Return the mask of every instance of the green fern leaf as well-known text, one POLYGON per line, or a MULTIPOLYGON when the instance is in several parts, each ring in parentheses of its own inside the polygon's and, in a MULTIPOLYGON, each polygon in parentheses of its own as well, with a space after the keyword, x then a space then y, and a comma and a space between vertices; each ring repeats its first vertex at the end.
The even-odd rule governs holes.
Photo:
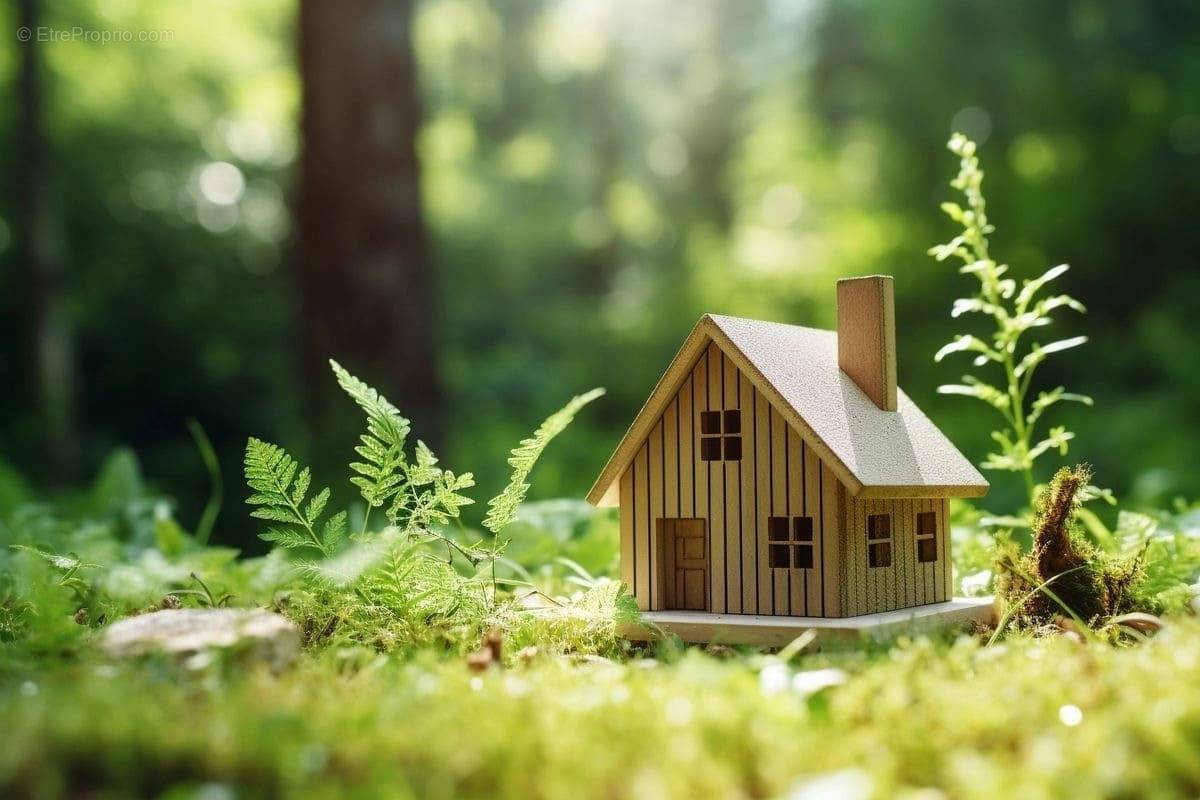
POLYGON ((331 550, 336 550, 344 540, 347 532, 348 524, 347 514, 344 510, 338 512, 333 515, 325 522, 322 533, 326 546, 331 550))
POLYGON ((398 474, 404 468, 404 448, 411 425, 386 398, 364 382, 352 375, 332 359, 330 365, 341 387, 367 415, 367 433, 360 437, 361 444, 354 449, 363 461, 350 464, 351 471, 359 474, 350 480, 358 488, 369 509, 382 506, 398 489, 402 481, 398 474))
POLYGON ((306 467, 300 470, 296 461, 279 446, 251 437, 247 443, 244 462, 246 482, 253 493, 246 499, 248 504, 255 506, 251 513, 252 517, 282 524, 271 528, 261 537, 289 549, 312 546, 328 556, 329 547, 316 532, 314 526, 328 500, 330 490, 324 489, 305 504, 305 499, 311 480, 311 471, 306 467))
POLYGON ((604 394, 604 389, 598 388, 582 395, 576 396, 561 409, 546 419, 530 438, 524 439, 513 452, 507 462, 514 468, 508 486, 489 502, 489 511, 482 525, 497 534, 515 519, 517 510, 530 487, 527 479, 534 465, 549 442, 565 429, 583 407, 604 394))

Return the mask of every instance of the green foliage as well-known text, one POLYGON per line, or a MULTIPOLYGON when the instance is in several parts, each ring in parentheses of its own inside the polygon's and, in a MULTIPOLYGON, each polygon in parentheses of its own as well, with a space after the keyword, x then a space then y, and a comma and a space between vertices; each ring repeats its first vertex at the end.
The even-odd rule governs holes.
POLYGON ((411 425, 388 400, 371 387, 348 372, 332 359, 330 363, 341 387, 367 415, 367 430, 354 450, 364 461, 349 464, 355 474, 350 481, 359 488, 368 508, 362 526, 365 534, 371 510, 391 501, 386 514, 389 524, 405 529, 427 529, 435 525, 443 525, 458 517, 462 506, 472 503, 462 492, 475 485, 472 473, 456 474, 438 467, 438 459, 422 440, 416 443, 411 464, 406 458, 405 446, 411 425))
POLYGON ((507 667, 471 673, 458 658, 395 657, 352 646, 309 653, 284 674, 217 663, 194 676, 153 664, 55 667, 0 682, 0 730, 19 731, 0 748, 0 795, 8 797, 185 796, 199 788, 268 797, 409 796, 426 798, 963 797, 1188 797, 1195 793, 1200 728, 1200 623, 1183 618, 1152 642, 1123 648, 1020 636, 989 650, 973 640, 899 640, 886 647, 799 654, 787 664, 772 656, 729 654, 719 660, 696 648, 668 660, 564 659, 542 652, 520 655, 506 640, 507 667))
POLYGON ((1143 552, 1111 554, 1088 540, 1075 525, 1083 493, 1091 483, 1091 469, 1086 466, 1060 469, 1040 495, 1035 508, 1033 550, 1021 556, 1013 545, 1002 548, 997 563, 1000 574, 997 588, 1005 603, 1028 624, 1047 623, 1057 615, 1066 614, 1085 624, 1103 623, 1116 615, 1132 611, 1158 611, 1156 607, 1145 602, 1143 552))
POLYGON ((522 440, 517 448, 513 450, 508 462, 514 468, 506 489, 489 501, 489 511, 483 523, 484 527, 496 534, 500 532, 515 519, 517 510, 530 487, 527 479, 534 465, 547 445, 572 422, 576 414, 587 404, 604 395, 604 389, 596 388, 582 395, 577 396, 543 422, 531 437, 522 440))
POLYGON ((223 481, 219 461, 207 434, 197 420, 191 418, 188 422, 188 428, 199 451, 210 480, 210 494, 195 529, 195 537, 198 544, 204 547, 208 542, 220 511, 223 499, 223 481))
MULTIPOLYGON (((475 485, 471 473, 456 474, 440 467, 436 455, 420 440, 409 453, 405 452, 411 425, 384 396, 333 361, 329 362, 339 384, 366 415, 366 429, 354 450, 361 460, 350 463, 351 479, 367 506, 362 532, 344 544, 345 512, 336 513, 318 536, 317 523, 330 495, 327 489, 306 500, 311 474, 278 446, 251 438, 246 451, 246 475, 254 517, 276 523, 262 537, 285 549, 316 550, 320 557, 298 563, 299 585, 287 600, 286 610, 301 626, 309 643, 362 645, 390 651, 410 650, 436 643, 458 650, 473 644, 493 614, 505 614, 512 600, 501 601, 496 563, 506 544, 496 539, 472 541, 445 529, 472 500, 462 492, 475 485), (384 508, 388 526, 379 534, 368 534, 368 515, 373 508, 384 508), (468 565, 465 573, 458 570, 455 559, 468 565), (443 546, 445 558, 434 555, 443 546)), ((568 425, 580 409, 604 392, 595 390, 575 398, 544 422, 531 438, 525 439, 508 460, 515 471, 508 487, 492 501, 487 523, 494 534, 510 523, 529 487, 527 477, 545 446, 568 425)))
POLYGON ((367 416, 367 432, 360 437, 360 444, 354 449, 365 462, 351 462, 350 469, 358 474, 351 478, 351 482, 358 486, 367 505, 367 513, 364 517, 364 531, 371 509, 379 507, 398 492, 403 476, 399 471, 404 462, 404 446, 411 427, 410 422, 401 416, 396 408, 375 390, 349 373, 332 359, 330 364, 342 389, 357 403, 367 416))
POLYGON ((988 218, 982 187, 983 176, 974 142, 957 133, 949 140, 949 149, 960 158, 960 171, 950 185, 965 194, 967 209, 953 202, 942 203, 941 209, 964 230, 948 242, 929 249, 939 262, 953 257, 965 262, 960 272, 978 279, 978 291, 970 297, 957 299, 951 313, 954 318, 970 313, 983 314, 995 323, 988 341, 969 334, 960 335, 936 352, 935 361, 957 352, 974 353, 975 367, 994 365, 1002 369, 1002 389, 972 374, 965 375, 961 384, 940 385, 938 392, 976 397, 997 411, 1008 426, 991 434, 999 449, 984 460, 983 468, 1021 473, 1032 501, 1035 484, 1033 471, 1036 460, 1052 449, 1064 456, 1074 434, 1061 425, 1050 428, 1045 436, 1037 441, 1036 427, 1045 411, 1060 402, 1094 403, 1089 396, 1066 392, 1062 386, 1038 394, 1031 402, 1028 396, 1035 371, 1050 354, 1083 345, 1088 337, 1077 336, 1024 346, 1021 338, 1032 330, 1050 325, 1056 309, 1067 308, 1083 313, 1085 306, 1064 293, 1038 297, 1045 287, 1069 270, 1066 264, 1053 267, 1038 278, 1024 281, 1018 291, 1017 281, 1007 276, 1009 266, 995 262, 989 254, 988 235, 995 231, 988 218))
POLYGON ((338 558, 309 564, 304 571, 305 584, 288 595, 282 609, 300 628, 307 646, 366 647, 383 652, 412 653, 425 647, 460 654, 474 645, 485 625, 487 606, 481 584, 457 572, 447 560, 434 557, 417 539, 392 530, 368 542, 358 543, 338 558))
POLYGON ((346 512, 338 512, 327 520, 318 535, 317 527, 330 495, 329 488, 324 488, 311 498, 306 497, 312 476, 308 467, 299 469, 296 461, 279 446, 251 437, 247 443, 244 462, 246 482, 253 492, 245 501, 255 507, 250 516, 275 523, 260 537, 288 549, 314 549, 323 555, 330 555, 344 537, 346 529, 346 512))

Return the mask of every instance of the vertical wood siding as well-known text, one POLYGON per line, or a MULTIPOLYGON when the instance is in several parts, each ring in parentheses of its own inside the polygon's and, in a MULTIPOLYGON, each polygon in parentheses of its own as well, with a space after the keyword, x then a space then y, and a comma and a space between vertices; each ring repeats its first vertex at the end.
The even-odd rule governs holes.
POLYGON ((931 603, 948 598, 950 581, 946 500, 857 501, 850 497, 833 473, 744 374, 711 342, 661 415, 619 481, 621 575, 643 610, 664 609, 666 600, 663 545, 659 533, 662 519, 695 518, 705 519, 709 563, 708 606, 709 612, 838 617, 931 603), (772 516, 813 518, 813 569, 772 569, 769 565, 768 520, 772 516), (701 412, 741 410, 742 460, 703 462, 700 457, 701 412), (892 514, 892 567, 867 568, 866 515, 872 513, 892 514), (938 512, 938 561, 921 565, 916 558, 916 512, 938 512))
POLYGON ((847 497, 845 501, 846 533, 844 540, 845 563, 841 574, 843 611, 845 615, 864 614, 941 602, 952 597, 949 549, 948 500, 942 499, 857 500, 847 497), (867 517, 873 514, 890 514, 892 530, 892 562, 890 567, 869 567, 867 517), (937 560, 921 563, 917 556, 917 514, 930 511, 936 514, 937 560))

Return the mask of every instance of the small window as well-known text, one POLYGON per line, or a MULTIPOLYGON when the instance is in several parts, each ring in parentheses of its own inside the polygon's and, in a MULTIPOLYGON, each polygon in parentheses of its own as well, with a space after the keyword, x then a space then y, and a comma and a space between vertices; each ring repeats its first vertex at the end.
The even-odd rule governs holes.
POLYGON ((917 540, 917 549, 918 561, 922 563, 934 562, 937 561, 937 552, 936 539, 932 537, 924 539, 917 540))
POLYGON ((882 514, 867 515, 868 563, 871 568, 890 567, 892 562, 890 515, 882 514))
POLYGON ((936 562, 938 558, 937 551, 937 517, 936 512, 919 512, 916 518, 916 544, 918 561, 922 563, 936 562))
POLYGON ((780 541, 786 542, 788 539, 788 527, 789 521, 787 517, 769 517, 768 522, 768 527, 769 541, 773 542, 780 541))
POLYGON ((813 517, 797 517, 793 519, 793 538, 797 541, 805 541, 809 542, 813 541, 813 517))
POLYGON ((813 548, 813 521, 811 517, 769 517, 767 522, 769 564, 771 568, 813 569, 815 564, 813 548))
POLYGON ((740 436, 726 436, 724 439, 724 459, 727 461, 740 461, 742 456, 742 440, 740 436))
POLYGON ((868 515, 867 522, 868 522, 867 531, 869 540, 891 539, 890 515, 881 514, 879 515, 868 515))
POLYGON ((700 419, 700 452, 702 461, 740 461, 742 457, 741 423, 740 410, 731 409, 722 411, 702 411, 700 419))

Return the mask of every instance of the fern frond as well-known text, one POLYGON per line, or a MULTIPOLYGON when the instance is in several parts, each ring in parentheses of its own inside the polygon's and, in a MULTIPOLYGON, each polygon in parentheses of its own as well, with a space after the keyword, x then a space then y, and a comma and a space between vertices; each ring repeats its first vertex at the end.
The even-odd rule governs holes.
POLYGON ((281 524, 270 529, 260 537, 286 548, 314 547, 326 555, 329 551, 328 546, 316 532, 314 526, 329 497, 329 489, 324 489, 305 504, 305 498, 311 482, 311 474, 308 468, 300 468, 296 461, 280 446, 251 437, 247 442, 244 463, 246 482, 253 493, 247 498, 247 503, 255 506, 250 516, 281 524))
POLYGON ((497 534, 515 519, 516 513, 530 486, 527 479, 534 465, 547 445, 568 426, 582 408, 605 393, 604 389, 599 388, 575 397, 562 408, 547 418, 531 437, 524 439, 512 452, 508 462, 514 469, 507 487, 489 502, 489 511, 482 525, 497 534))
POLYGON ((350 480, 359 490, 369 509, 380 507, 398 491, 403 482, 404 446, 412 425, 384 396, 346 370, 334 360, 329 361, 340 386, 367 415, 367 432, 360 437, 360 444, 354 451, 364 460, 350 464, 351 471, 358 473, 350 480))

